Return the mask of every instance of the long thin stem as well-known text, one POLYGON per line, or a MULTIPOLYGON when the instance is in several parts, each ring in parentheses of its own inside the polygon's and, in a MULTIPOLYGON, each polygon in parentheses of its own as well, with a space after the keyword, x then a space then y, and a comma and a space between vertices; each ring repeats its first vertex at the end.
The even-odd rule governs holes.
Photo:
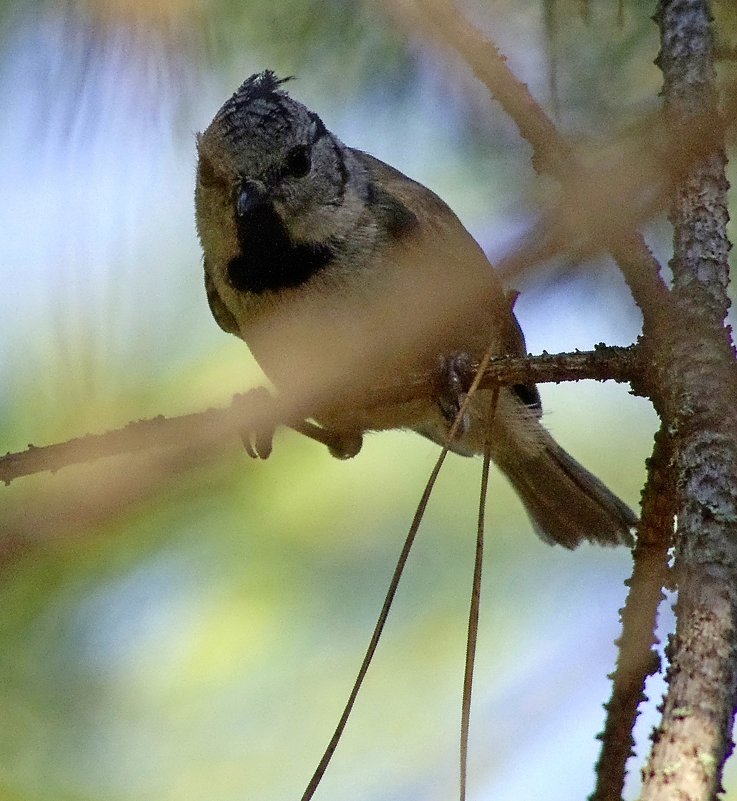
POLYGON ((499 390, 498 386, 493 390, 487 415, 481 483, 473 580, 468 627, 462 705, 460 746, 460 801, 465 801, 467 788, 467 765, 472 686, 477 642, 483 560, 485 515, 491 457, 491 433, 498 400, 499 390))
POLYGON ((450 429, 445 443, 425 487, 396 565, 383 605, 352 689, 335 730, 321 759, 300 801, 309 801, 313 796, 330 762, 344 730, 377 647, 396 593, 397 588, 436 481, 450 447, 491 358, 490 352, 487 352, 481 362, 467 394, 450 429))

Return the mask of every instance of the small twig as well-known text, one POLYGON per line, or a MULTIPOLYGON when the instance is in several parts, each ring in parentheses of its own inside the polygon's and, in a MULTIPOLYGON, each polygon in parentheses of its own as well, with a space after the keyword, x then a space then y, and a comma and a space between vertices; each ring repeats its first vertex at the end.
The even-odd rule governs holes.
MULTIPOLYGON (((252 427, 256 421, 249 419, 246 410, 230 407, 223 409, 215 409, 169 418, 163 416, 132 422, 123 428, 100 434, 90 434, 61 443, 44 446, 29 445, 26 450, 0 457, 0 482, 7 484, 17 478, 49 470, 54 472, 68 465, 83 463, 104 457, 156 448, 210 448, 233 437, 234 433, 252 427)), ((482 375, 482 385, 574 381, 584 379, 629 381, 639 372, 637 347, 633 346, 627 348, 598 346, 594 351, 542 355, 533 357, 497 358, 490 361, 482 375)), ((364 403, 366 407, 387 405, 433 394, 433 375, 429 372, 406 377, 405 380, 372 389, 365 394, 364 403)), ((330 432, 308 421, 294 420, 285 402, 275 403, 274 420, 330 447, 336 441, 330 432)))

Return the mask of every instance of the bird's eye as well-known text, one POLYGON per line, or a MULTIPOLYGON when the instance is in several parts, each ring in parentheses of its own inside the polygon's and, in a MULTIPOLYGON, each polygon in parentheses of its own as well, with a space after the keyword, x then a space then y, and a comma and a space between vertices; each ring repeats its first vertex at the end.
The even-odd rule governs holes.
POLYGON ((297 146, 290 151, 285 160, 284 169, 285 174, 295 178, 301 178, 308 174, 311 168, 311 159, 309 149, 305 146, 297 146))

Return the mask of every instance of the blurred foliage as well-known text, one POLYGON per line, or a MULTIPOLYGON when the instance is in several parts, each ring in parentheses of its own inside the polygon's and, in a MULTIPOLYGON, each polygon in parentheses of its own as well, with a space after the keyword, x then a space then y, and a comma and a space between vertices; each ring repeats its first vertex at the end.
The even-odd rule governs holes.
MULTIPOLYGON (((0 246, 4 291, 0 299, 0 442, 12 450, 122 425, 131 418, 206 408, 264 379, 241 343, 220 333, 207 311, 192 217, 194 134, 247 74, 267 66, 299 78, 294 87, 348 143, 367 148, 441 192, 495 256, 531 225, 535 199, 549 188, 532 176, 528 148, 460 62, 388 19, 383 5, 332 0, 191 0, 51 2, 0 3, 3 41, 0 88, 6 124, 0 132, 0 203, 7 225, 0 246)), ((18 481, 0 493, 0 654, 0 797, 9 801, 219 801, 297 797, 322 753, 360 660, 398 551, 438 449, 417 437, 398 432, 371 437, 355 461, 338 463, 315 445, 285 432, 268 463, 249 463, 236 442, 205 463, 166 455, 112 459, 18 481)), ((473 797, 571 799, 589 792, 597 745, 629 555, 587 548, 567 554, 537 542, 514 496, 496 475, 490 496, 490 536, 472 730, 473 797)), ((378 656, 319 797, 443 799, 456 791, 456 743, 480 463, 450 458, 412 558, 378 656)), ((549 108, 553 66, 560 125, 573 135, 609 136, 658 104, 657 31, 640 3, 564 2, 544 5, 537 1, 466 2, 463 10, 507 52, 512 66, 549 108)), ((616 386, 543 387, 548 424, 559 439, 634 506, 656 422, 647 404, 616 386)), ((554 350, 633 340, 639 323, 620 278, 603 263, 581 265, 574 277, 522 295, 518 305, 531 350, 554 350)), ((667 227, 657 221, 648 233, 662 257, 667 247, 667 227)), ((639 756, 645 753, 652 709, 642 717, 639 756)))
POLYGON ((280 69, 286 63, 296 72, 320 71, 334 83, 347 86, 358 81, 384 85, 388 79, 406 84, 412 78, 404 35, 384 23, 379 9, 373 5, 333 0, 290 0, 284 3, 256 0, 245 3, 227 0, 69 0, 42 0, 30 3, 2 4, 0 11, 12 23, 26 14, 41 15, 52 13, 64 17, 72 28, 85 25, 91 42, 101 42, 112 33, 123 29, 173 53, 185 49, 190 57, 204 59, 221 66, 250 52, 268 54, 270 62, 280 69))

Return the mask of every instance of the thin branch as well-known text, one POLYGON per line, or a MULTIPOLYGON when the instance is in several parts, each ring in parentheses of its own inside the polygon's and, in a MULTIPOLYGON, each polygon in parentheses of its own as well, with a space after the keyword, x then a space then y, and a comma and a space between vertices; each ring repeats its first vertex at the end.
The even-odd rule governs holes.
MULTIPOLYGON (((0 481, 8 484, 17 478, 45 471, 54 472, 68 465, 83 463, 104 457, 156 448, 206 448, 232 438, 236 432, 257 428, 263 423, 263 412, 257 411, 249 412, 247 405, 234 403, 230 408, 215 409, 169 418, 163 416, 131 422, 123 428, 100 434, 90 434, 61 443, 45 446, 28 445, 28 449, 0 457, 0 481)), ((496 358, 491 360, 482 377, 482 385, 576 381, 583 379, 630 381, 639 371, 636 347, 613 347, 599 346, 594 351, 512 358, 496 358)), ((377 387, 367 392, 364 401, 366 407, 379 406, 434 395, 434 375, 428 372, 416 374, 394 384, 377 387)), ((286 425, 309 437, 329 446, 335 445, 335 435, 312 423, 293 419, 286 401, 274 402, 272 421, 286 425)), ((471 366, 471 370, 479 369, 477 363, 471 366)))
MULTIPOLYGON (((691 124, 664 138, 661 118, 653 117, 646 122, 640 134, 649 145, 630 160, 632 175, 622 183, 622 164, 611 170, 592 169, 584 165, 577 152, 534 98, 525 84, 516 77, 495 45, 463 17, 452 3, 445 0, 406 0, 402 4, 384 1, 390 12, 404 21, 411 30, 424 30, 436 41, 458 52, 516 125, 520 134, 533 148, 533 165, 538 172, 552 175, 558 179, 563 190, 561 206, 573 209, 572 219, 577 233, 584 239, 583 256, 603 250, 609 251, 618 265, 643 316, 643 333, 660 332, 661 337, 672 324, 669 291, 661 275, 661 267, 636 227, 664 205, 674 180, 700 158, 721 152, 724 123, 732 123, 737 115, 737 87, 732 83, 725 92, 726 103, 722 120, 712 112, 691 117, 691 124), (663 184, 660 192, 653 190, 657 183, 663 184)), ((544 230, 545 238, 531 252, 518 252, 500 271, 507 280, 545 258, 570 249, 562 247, 544 230)))
POLYGON ((607 714, 604 731, 599 735, 603 746, 596 767, 596 787, 589 801, 620 801, 625 782, 626 765, 635 745, 632 734, 640 703, 646 700, 644 693, 646 678, 659 670, 659 656, 653 648, 658 642, 655 633, 658 606, 664 597, 662 588, 667 583, 669 547, 672 543, 675 508, 675 498, 672 477, 672 440, 667 430, 662 427, 657 435, 653 456, 648 461, 648 480, 643 493, 641 520, 633 556, 633 573, 627 583, 629 591, 624 607, 621 611, 622 633, 618 641, 619 651, 616 670, 612 676, 612 695, 606 706, 607 714))
MULTIPOLYGON (((521 136, 533 146, 533 165, 538 172, 550 174, 558 178, 565 190, 571 181, 578 181, 586 174, 572 146, 559 132, 553 122, 532 96, 526 85, 514 75, 496 46, 462 16, 452 3, 441 0, 417 0, 413 21, 418 28, 428 30, 435 39, 456 50, 464 59, 517 126, 521 136)), ((625 233, 622 243, 610 249, 628 283, 635 301, 642 311, 645 331, 660 324, 660 317, 666 313, 667 288, 661 276, 660 266, 639 232, 632 230, 625 233)))

